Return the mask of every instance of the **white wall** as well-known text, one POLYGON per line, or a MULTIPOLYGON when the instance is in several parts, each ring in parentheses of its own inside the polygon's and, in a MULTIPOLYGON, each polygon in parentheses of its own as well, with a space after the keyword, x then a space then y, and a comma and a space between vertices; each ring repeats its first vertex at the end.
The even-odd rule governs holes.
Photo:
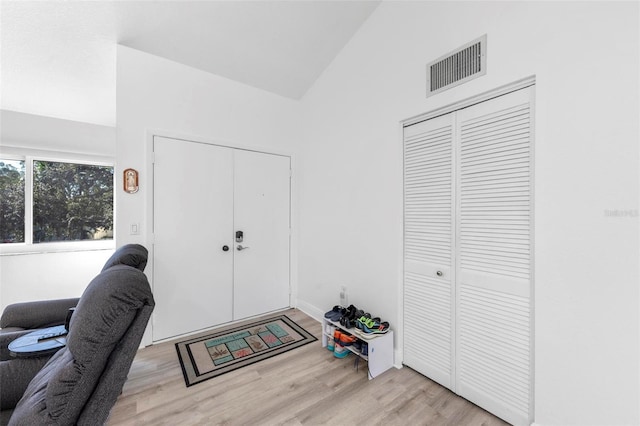
POLYGON ((23 254, 15 255, 4 255, 0 257, 1 309, 11 303, 51 299, 80 297, 86 287, 93 278, 99 274, 105 262, 113 252, 113 250, 96 250, 92 251, 23 254))
MULTIPOLYGON (((131 167, 140 171, 140 190, 135 194, 128 194, 118 190, 116 197, 117 216, 124 219, 117 223, 118 244, 136 242, 151 248, 151 239, 147 217, 150 212, 149 183, 151 178, 147 162, 150 135, 156 134, 215 143, 232 147, 247 148, 293 156, 294 174, 296 169, 295 154, 300 137, 299 102, 263 91, 171 61, 122 46, 117 47, 117 174, 121 188, 121 173, 123 169, 131 167), (142 231, 140 235, 128 235, 130 223, 140 223, 142 231)), ((184 176, 175 176, 188 184, 199 184, 190 181, 184 176)), ((291 284, 295 287, 295 266, 291 284)), ((292 261, 295 265, 295 238, 292 261)), ((149 266, 146 272, 154 282, 149 266)), ((143 343, 150 343, 147 335, 143 343)), ((294 194, 294 221, 296 215, 294 194)), ((195 225, 194 232, 200 232, 195 225)))
POLYGON ((140 191, 132 195, 118 191, 116 198, 118 217, 128 218, 118 222, 119 244, 130 242, 146 243, 147 236, 145 232, 138 236, 128 235, 130 223, 140 223, 146 232, 148 166, 147 147, 149 135, 158 134, 173 135, 227 145, 283 153, 295 154, 295 143, 299 138, 299 115, 297 102, 171 61, 123 46, 117 46, 117 175, 120 180, 122 170, 131 167, 140 171, 140 191))
MULTIPOLYGON (((0 311, 9 303, 56 298, 79 297, 92 278, 99 273, 108 257, 113 253, 113 249, 105 250, 58 252, 43 252, 44 246, 35 246, 31 253, 0 254, 0 311)), ((81 154, 113 159, 115 152, 115 128, 9 111, 0 110, 0 158, 3 153, 15 152, 35 154, 62 153, 81 154)))
POLYGON ((4 150, 8 147, 15 147, 66 153, 95 155, 114 158, 115 154, 115 127, 105 126, 42 116, 6 110, 0 110, 0 134, 1 138, 0 149, 4 150))
POLYGON ((402 167, 399 121, 526 77, 536 75, 535 232, 535 422, 542 425, 639 424, 639 335, 638 300, 639 265, 638 222, 638 90, 638 4, 605 2, 388 2, 383 2, 303 99, 305 134, 300 160, 299 299, 304 304, 324 311, 338 302, 339 285, 347 285, 351 302, 391 321, 392 326, 400 324, 399 294, 402 265, 402 167), (488 75, 426 100, 425 96, 425 64, 486 32, 488 36, 488 75), (612 216, 609 211, 631 212, 632 216, 612 216))

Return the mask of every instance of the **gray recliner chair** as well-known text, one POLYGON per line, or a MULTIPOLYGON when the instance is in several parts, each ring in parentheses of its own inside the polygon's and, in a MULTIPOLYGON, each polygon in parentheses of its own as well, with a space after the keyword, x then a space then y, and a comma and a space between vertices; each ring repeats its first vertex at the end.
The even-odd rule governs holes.
POLYGON ((70 309, 77 305, 79 298, 70 298, 66 299, 61 299, 16 303, 7 306, 0 317, 0 361, 11 360, 7 347, 10 342, 37 329, 46 328, 65 324, 65 321, 70 309))
MULTIPOLYGON (((0 362, 11 359, 7 348, 9 343, 17 338, 36 330, 65 324, 69 310, 76 307, 79 301, 78 297, 72 298, 15 303, 7 306, 0 317, 0 362)), ((143 246, 135 244, 128 244, 115 251, 110 258, 106 261, 102 271, 118 264, 128 265, 143 271, 146 267, 148 252, 143 246)))
POLYGON ((0 375, 2 379, 2 418, 7 419, 11 415, 8 425, 38 425, 42 424, 71 425, 93 425, 104 424, 112 407, 121 391, 155 304, 148 281, 143 272, 147 259, 147 250, 139 245, 127 245, 117 250, 105 265, 101 273, 93 279, 80 298, 70 322, 66 346, 54 355, 39 369, 32 358, 0 361, 0 375), (5 402, 16 398, 18 392, 21 398, 11 413, 6 408, 5 402), (24 387, 24 376, 31 374, 28 386, 24 387))
POLYGON ((80 298, 63 299, 18 303, 7 306, 0 317, 0 369, 0 425, 7 425, 9 412, 17 403, 30 381, 51 357, 51 353, 37 357, 24 359, 17 359, 10 356, 8 345, 16 339, 35 330, 64 324, 70 309, 75 308, 80 298))

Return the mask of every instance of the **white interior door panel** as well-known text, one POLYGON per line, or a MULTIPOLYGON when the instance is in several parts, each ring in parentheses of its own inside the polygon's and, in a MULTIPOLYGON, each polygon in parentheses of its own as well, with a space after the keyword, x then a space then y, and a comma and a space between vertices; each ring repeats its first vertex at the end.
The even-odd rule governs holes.
POLYGON ((153 340, 160 340, 205 328, 232 320, 233 242, 231 232, 233 225, 233 149, 160 137, 154 137, 154 148, 154 259, 153 284, 156 303, 153 318, 153 340), (229 247, 228 252, 221 249, 225 245, 229 247))
POLYGON ((446 115, 406 128, 404 138, 404 198, 405 202, 404 231, 405 272, 404 283, 404 363, 447 387, 452 388, 453 340, 452 336, 453 312, 453 273, 454 207, 453 189, 454 175, 453 149, 454 123, 453 115, 446 115))
POLYGON ((530 420, 532 393, 532 275, 532 237, 533 209, 532 154, 530 89, 524 89, 463 109, 457 113, 459 150, 458 207, 458 246, 457 337, 457 366, 456 389, 459 394, 514 424, 528 424, 530 420))
POLYGON ((290 221, 289 216, 290 194, 290 157, 265 154, 256 152, 235 150, 235 167, 234 230, 243 232, 243 243, 235 243, 234 260, 234 319, 239 319, 279 309, 289 307, 289 261, 290 221), (239 246, 245 247, 238 251, 239 246))

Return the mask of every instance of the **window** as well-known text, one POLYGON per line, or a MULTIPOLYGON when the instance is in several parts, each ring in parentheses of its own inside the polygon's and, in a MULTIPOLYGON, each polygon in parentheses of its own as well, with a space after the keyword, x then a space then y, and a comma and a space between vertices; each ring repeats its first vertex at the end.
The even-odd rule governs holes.
POLYGON ((24 159, 0 159, 0 240, 3 246, 11 245, 15 243, 38 244, 59 242, 113 240, 114 186, 114 171, 111 165, 74 162, 42 159, 28 157, 24 159))

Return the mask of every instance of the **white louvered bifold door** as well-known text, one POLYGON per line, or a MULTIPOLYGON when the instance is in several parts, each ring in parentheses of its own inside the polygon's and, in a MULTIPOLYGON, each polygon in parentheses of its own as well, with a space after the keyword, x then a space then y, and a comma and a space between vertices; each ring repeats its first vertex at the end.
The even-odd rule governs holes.
POLYGON ((533 360, 532 315, 533 191, 531 86, 434 118, 404 127, 404 290, 403 363, 513 424, 530 424, 532 409, 533 360))
POLYGON ((532 163, 530 87, 457 111, 458 174, 457 187, 457 245, 456 362, 456 392, 510 422, 516 424, 530 424, 532 370, 531 349, 532 193, 532 163))
POLYGON ((454 236, 453 197, 454 168, 452 149, 454 130, 453 115, 447 115, 404 128, 404 226, 404 254, 405 260, 404 293, 404 363, 447 387, 452 387, 452 305, 453 301, 452 278, 453 271, 452 246, 454 236))

